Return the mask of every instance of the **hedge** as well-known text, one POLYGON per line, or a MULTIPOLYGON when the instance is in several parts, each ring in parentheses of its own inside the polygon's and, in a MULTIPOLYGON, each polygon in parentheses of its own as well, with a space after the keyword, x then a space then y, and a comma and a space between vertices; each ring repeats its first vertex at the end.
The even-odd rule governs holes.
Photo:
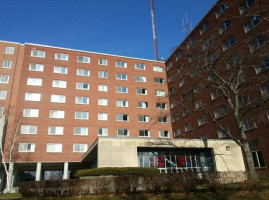
POLYGON ((122 168, 118 167, 106 167, 104 168, 97 168, 91 169, 79 170, 76 174, 76 176, 80 177, 87 176, 96 176, 113 175, 117 176, 126 175, 141 175, 154 174, 158 174, 160 173, 159 169, 153 168, 149 168, 131 167, 126 167, 122 168))

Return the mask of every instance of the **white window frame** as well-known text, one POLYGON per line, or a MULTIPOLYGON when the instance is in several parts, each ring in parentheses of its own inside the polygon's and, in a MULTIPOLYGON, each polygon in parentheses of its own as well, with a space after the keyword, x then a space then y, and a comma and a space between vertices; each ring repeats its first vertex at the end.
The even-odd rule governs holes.
POLYGON ((164 97, 166 97, 166 94, 164 90, 155 90, 155 96, 164 97))
POLYGON ((75 99, 75 104, 78 104, 89 105, 89 97, 76 96, 75 99))
POLYGON ((102 84, 98 84, 98 91, 101 92, 108 92, 108 85, 102 84))
POLYGON ((25 101, 41 101, 41 94, 39 93, 34 93, 26 92, 25 95, 25 101))
POLYGON ((53 72, 57 74, 68 74, 68 67, 62 66, 54 66, 54 71, 53 72))
POLYGON ((108 136, 108 128, 98 128, 98 136, 108 136))
POLYGON ((180 129, 175 129, 174 132, 174 137, 176 137, 180 136, 181 132, 180 129))
POLYGON ((57 88, 66 88, 67 86, 67 81, 61 80, 53 80, 52 83, 52 87, 57 88))
POLYGON ((88 148, 88 144, 73 144, 73 152, 76 153, 83 153, 87 152, 88 148), (79 151, 76 150, 76 146, 79 146, 79 151))
POLYGON ((54 103, 66 103, 66 96, 64 95, 58 95, 52 94, 51 97, 51 102, 54 103))
POLYGON ((75 119, 80 120, 88 120, 89 118, 89 112, 77 111, 75 111, 75 119))
POLYGON ((49 126, 48 129, 48 135, 63 135, 64 133, 64 127, 62 126, 49 126), (53 132, 53 130, 54 128, 55 130, 54 131, 56 132, 53 132))
POLYGON ((14 54, 15 47, 11 46, 6 46, 5 53, 6 54, 10 54, 10 55, 14 54))
POLYGON ((81 90, 89 90, 90 88, 90 84, 89 83, 77 82, 76 83, 76 89, 81 90), (88 87, 85 87, 86 86, 88 87))
POLYGON ((30 86, 42 86, 42 84, 43 80, 40 78, 34 78, 28 77, 27 80, 27 85, 30 86))
POLYGON ((26 118, 30 117, 37 118, 39 117, 39 109, 34 109, 24 108, 23 111, 23 117, 28 117, 26 118), (30 113, 27 113, 28 112, 30 113))
POLYGON ((116 67, 125 68, 127 68, 127 62, 125 61, 116 61, 115 63, 116 67))
POLYGON ((159 137, 165 138, 169 138, 170 136, 170 132, 167 130, 159 130, 159 137))
POLYGON ((103 121, 107 121, 108 119, 108 113, 98 113, 98 120, 103 121))
POLYGON ((18 152, 27 152, 27 153, 31 152, 35 152, 35 143, 19 143, 18 148, 18 152))
POLYGON ((37 134, 37 126, 33 125, 21 125, 20 134, 37 134))
POLYGON ((116 80, 128 80, 128 75, 123 73, 116 73, 116 80))
POLYGON ((148 91, 147 88, 136 88, 136 94, 139 95, 148 95, 148 91))
POLYGON ((146 76, 138 75, 136 75, 136 82, 147 82, 147 80, 146 76))
POLYGON ((4 84, 8 84, 9 82, 9 75, 1 75, 0 78, 0 83, 4 84))
POLYGON ((47 145, 46 152, 49 153, 62 153, 62 146, 64 146, 60 143, 47 143, 47 145))
POLYGON ((77 76, 82 76, 89 77, 90 75, 90 70, 88 69, 77 68, 77 76))
POLYGON ((100 78, 104 78, 104 79, 108 78, 108 72, 104 71, 98 71, 98 77, 100 78))
POLYGON ((166 116, 158 116, 157 119, 158 123, 168 123, 169 121, 168 117, 166 116))
POLYGON ((144 101, 137 101, 137 108, 144 109, 148 109, 149 105, 148 106, 148 102, 144 101), (141 105, 142 106, 139 105, 140 103, 141 105))
POLYGON ((129 122, 129 115, 128 114, 117 114, 117 121, 119 121, 119 122, 129 122), (127 117, 127 118, 126 117, 127 117), (126 118, 126 119, 125 119, 126 118))
POLYGON ((184 129, 186 133, 192 130, 191 128, 191 124, 189 123, 185 123, 184 125, 184 129))
POLYGON ((64 119, 65 115, 65 111, 59 110, 50 110, 49 118, 58 119, 64 119))
POLYGON ((82 63, 90 63, 90 57, 84 56, 77 56, 77 62, 82 63))
POLYGON ((89 131, 88 128, 89 127, 74 127, 74 135, 81 136, 87 136, 89 131))
POLYGON ((57 60, 61 60, 68 61, 68 59, 69 55, 64 53, 55 53, 55 59, 57 60))
POLYGON ((150 137, 150 130, 139 130, 138 133, 139 137, 150 137), (142 136, 141 134, 142 132, 142 136))
POLYGON ((33 49, 32 51, 31 49, 31 57, 45 58, 45 51, 33 49))
POLYGON ((138 115, 138 122, 147 123, 151 122, 150 121, 150 119, 149 115, 138 115))
POLYGON ((116 86, 116 93, 120 93, 127 94, 128 92, 128 87, 126 86, 116 86))
POLYGON ((156 72, 163 72, 164 70, 162 66, 153 66, 153 71, 156 72))
POLYGON ((146 70, 146 65, 145 64, 137 63, 135 65, 135 69, 142 70, 146 70))
POLYGON ((4 60, 3 63, 2 68, 9 69, 12 67, 12 61, 10 60, 4 60))
POLYGON ((221 118, 223 116, 227 115, 227 111, 225 107, 221 107, 214 110, 215 119, 221 118))
POLYGON ((98 59, 98 64, 101 65, 107 66, 108 64, 108 63, 107 59, 101 58, 102 59, 98 59))
POLYGON ((128 107, 128 100, 116 100, 116 106, 119 107, 128 107))
POLYGON ((130 134, 129 129, 117 129, 117 136, 119 136, 128 137, 130 134), (119 134, 119 132, 123 132, 123 134, 119 134), (126 133, 126 134, 125 135, 125 133, 126 133))
POLYGON ((101 106, 108 106, 108 99, 104 98, 98 98, 98 105, 101 106))
POLYGON ((29 71, 34 71, 43 72, 44 70, 44 66, 45 65, 41 64, 30 63, 29 66, 29 71))

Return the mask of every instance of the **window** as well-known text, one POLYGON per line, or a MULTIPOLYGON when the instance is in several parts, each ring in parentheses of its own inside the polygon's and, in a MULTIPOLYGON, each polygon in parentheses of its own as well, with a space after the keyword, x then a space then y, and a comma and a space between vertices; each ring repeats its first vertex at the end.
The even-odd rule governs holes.
POLYGON ((98 75, 99 73, 99 78, 107 78, 108 77, 108 73, 104 71, 99 71, 98 75))
POLYGON ((51 118, 64 119, 65 111, 55 110, 50 110, 50 114, 49 117, 51 118))
POLYGON ((2 68, 6 68, 10 69, 12 65, 12 61, 8 60, 4 60, 3 63, 3 64, 2 68))
POLYGON ((39 115, 39 109, 23 109, 23 117, 38 117, 39 115))
POLYGON ((205 120, 203 116, 202 116, 198 118, 198 125, 201 126, 205 124, 206 124, 205 120))
POLYGON ((116 67, 127 68, 127 62, 123 61, 116 61, 116 67))
POLYGON ((148 102, 138 101, 137 104, 137 108, 148 108, 148 102))
POLYGON ((86 69, 77 69, 77 75, 80 76, 90 76, 90 70, 86 69))
POLYGON ((179 120, 179 118, 178 114, 173 114, 172 117, 172 121, 173 123, 179 120))
POLYGON ((0 83, 8 84, 9 80, 9 75, 1 75, 0 78, 0 83))
POLYGON ((173 64, 171 61, 170 62, 166 64, 166 70, 168 71, 172 68, 173 64))
POLYGON ((194 62, 195 57, 196 59, 197 54, 196 53, 192 53, 189 57, 189 62, 190 64, 193 60, 194 62))
POLYGON ((29 66, 29 70, 32 71, 36 71, 43 72, 44 68, 44 65, 42 64, 36 64, 30 63, 29 66))
POLYGON ((63 74, 67 74, 68 72, 68 68, 67 67, 59 66, 54 66, 54 73, 63 74))
POLYGON ((86 63, 90 63, 90 57, 82 56, 78 56, 77 58, 77 62, 86 63))
POLYGON ((223 49, 224 51, 231 47, 236 41, 234 36, 233 35, 231 36, 226 40, 224 41, 223 45, 223 49))
POLYGON ((45 51, 37 50, 31 50, 31 55, 32 57, 36 57, 45 58, 45 51))
POLYGON ((182 109, 184 110, 182 111, 183 115, 183 116, 187 116, 190 112, 190 109, 186 107, 182 109))
POLYGON ((149 116, 147 115, 138 115, 138 122, 144 122, 148 123, 149 121, 149 116))
POLYGON ((180 129, 175 129, 174 132, 174 137, 176 137, 180 136, 181 132, 180 129))
POLYGON ((168 130, 159 130, 159 137, 170 137, 170 134, 168 130))
POLYGON ((221 34, 228 29, 231 25, 231 21, 229 18, 227 21, 226 19, 222 25, 221 23, 219 30, 220 34, 221 34))
POLYGON ((88 148, 88 145, 86 144, 73 144, 73 152, 82 153, 86 152, 88 148))
POLYGON ((98 131, 98 135, 101 136, 108 136, 108 128, 99 128, 98 131))
POLYGON ((256 1, 257 0, 246 0, 242 5, 241 4, 239 9, 241 14, 244 14, 247 9, 253 5, 256 1))
POLYGON ((203 42, 202 46, 204 51, 205 50, 208 49, 211 44, 212 44, 212 40, 211 37, 209 37, 203 42))
POLYGON ((66 88, 67 86, 67 82, 66 81, 58 80, 53 80, 52 83, 52 87, 61 88, 66 88))
POLYGON ((176 107, 177 105, 177 103, 175 102, 171 102, 170 106, 171 108, 172 109, 176 107))
POLYGON ((188 97, 188 94, 186 93, 182 93, 181 96, 181 101, 185 101, 188 97))
POLYGON ((143 88, 136 88, 136 94, 141 95, 147 95, 148 94, 147 89, 143 88))
POLYGON ((214 112, 216 120, 217 119, 227 114, 226 109, 225 107, 220 107, 222 108, 217 108, 214 112))
POLYGON ((175 94, 174 88, 169 88, 169 95, 171 95, 175 94))
POLYGON ((90 86, 89 83, 76 82, 76 89, 83 90, 89 90, 90 86))
POLYGON ((267 83, 265 83, 261 85, 261 89, 263 97, 264 96, 268 96, 269 94, 269 82, 267 83))
POLYGON ((36 134, 37 132, 37 126, 29 125, 21 125, 20 135, 21 134, 36 134))
POLYGON ((60 110, 50 110, 50 118, 64 119, 64 111, 60 110))
POLYGON ((76 104, 89 104, 89 97, 84 97, 76 96, 75 101, 76 104))
POLYGON ((154 83, 159 84, 165 84, 164 78, 156 77, 154 77, 154 83))
POLYGON ((244 25, 245 29, 245 31, 246 33, 253 29, 255 27, 261 22, 261 18, 259 16, 255 16, 253 17, 244 25))
POLYGON ((184 79, 180 79, 182 80, 179 80, 179 87, 182 87, 184 84, 184 79))
POLYGON ((0 116, 2 116, 4 112, 4 107, 0 107, 0 116))
POLYGON ((250 100, 249 96, 239 96, 238 99, 239 108, 244 107, 242 106, 246 106, 245 105, 250 103, 250 100))
POLYGON ((119 121, 128 122, 129 120, 129 116, 126 114, 117 114, 117 121, 119 121))
POLYGON ((195 69, 191 71, 190 74, 191 78, 193 78, 197 76, 197 70, 195 69))
POLYGON ((119 80, 127 80, 128 78, 127 74, 119 73, 116 74, 116 79, 119 80))
POLYGON ((64 131, 64 127, 60 126, 49 126, 48 129, 48 135, 63 135, 64 131))
POLYGON ((98 98, 98 105, 103 106, 107 106, 108 104, 108 99, 102 98, 98 98))
POLYGON ((103 92, 107 92, 108 90, 108 86, 106 85, 98 85, 98 91, 103 92))
POLYGON ((153 71, 156 72, 163 72, 163 67, 161 66, 153 66, 153 71))
POLYGON ((185 123, 184 128, 185 128, 185 132, 187 132, 191 131, 191 127, 190 123, 185 123))
POLYGON ((28 78, 27 81, 27 85, 34 86, 42 86, 42 79, 38 78, 28 78))
POLYGON ((202 107, 202 103, 201 99, 200 99, 196 101, 195 104, 196 109, 198 109, 202 107))
POLYGON ((240 59, 239 54, 235 53, 237 54, 233 54, 229 59, 228 57, 227 64, 228 69, 233 67, 237 66, 238 62, 239 64, 240 59))
POLYGON ((98 113, 98 120, 107 121, 108 119, 108 113, 98 113))
POLYGON ((137 63, 135 65, 135 69, 144 70, 146 70, 146 68, 145 64, 141 64, 137 63))
POLYGON ((267 39, 264 35, 260 35, 251 42, 250 42, 249 46, 250 44, 250 48, 251 52, 253 52, 257 50, 258 48, 262 46, 266 43, 267 39))
POLYGON ((253 162, 254 160, 254 165, 256 168, 265 167, 265 163, 263 157, 262 151, 254 151, 253 153, 252 151, 253 162))
POLYGON ((7 46, 5 52, 5 54, 14 54, 14 47, 10 46, 7 46))
POLYGON ((117 107, 128 107, 128 100, 117 100, 116 103, 117 107))
POLYGON ((139 137, 150 137, 150 131, 148 130, 139 130, 139 137))
POLYGON ((187 42, 187 49, 188 49, 194 44, 195 40, 195 38, 191 37, 193 38, 190 38, 187 42))
POLYGON ((47 146, 46 152, 58 153, 62 152, 62 144, 50 143, 48 143, 47 146))
POLYGON ((183 65, 179 65, 181 66, 178 66, 177 71, 179 73, 181 73, 183 70, 183 65))
POLYGON ((168 117, 164 116, 159 116, 157 119, 158 123, 168 123, 168 117))
POLYGON ((204 34, 209 27, 209 23, 207 21, 200 29, 200 35, 204 34))
POLYGON ((55 53, 55 59, 60 60, 66 60, 67 62, 68 58, 68 54, 60 53, 55 53))
POLYGON ((156 108, 162 110, 166 110, 167 108, 167 103, 156 103, 156 108))
POLYGON ((117 135, 120 136, 129 136, 129 129, 117 129, 117 135))
POLYGON ((83 135, 88 135, 88 128, 86 127, 74 127, 74 135, 80 135, 85 136, 83 135))
POLYGON ((33 143, 19 143, 18 150, 18 152, 35 152, 35 144, 33 143))
POLYGON ((146 77, 147 76, 143 76, 137 75, 136 78, 136 82, 147 82, 146 77))
POLYGON ((264 58, 262 61, 260 61, 256 67, 256 73, 259 74, 269 69, 269 57, 264 58))
POLYGON ((128 87, 124 86, 116 86, 116 92, 119 93, 128 93, 128 87))
POLYGON ((173 75, 170 75, 168 78, 168 82, 169 84, 172 80, 173 82, 173 75))
POLYGON ((215 91, 211 92, 211 99, 214 100, 218 98, 219 96, 220 98, 220 96, 219 92, 220 94, 219 90, 216 89, 215 91))
POLYGON ((217 131, 219 139, 226 138, 228 137, 229 131, 229 129, 226 134, 226 131, 225 131, 220 128, 218 128, 217 131))
POLYGON ((215 15, 216 13, 216 18, 217 18, 223 14, 221 13, 225 13, 223 12, 227 9, 227 5, 228 4, 224 3, 220 5, 220 7, 216 10, 215 15))
POLYGON ((155 90, 155 96, 165 97, 166 95, 164 90, 155 90))
POLYGON ((254 121, 252 125, 252 127, 250 124, 248 120, 246 119, 245 118, 242 122, 243 126, 243 129, 246 131, 256 127, 256 123, 254 121))
POLYGON ((99 65, 107 65, 107 59, 99 59, 98 62, 99 65))
POLYGON ((65 103, 66 101, 66 96, 64 95, 51 95, 51 102, 58 103, 65 103))
POLYGON ((84 120, 88 120, 89 118, 89 113, 87 112, 75 111, 75 119, 84 120))
POLYGON ((183 51, 178 51, 178 53, 176 55, 176 60, 179 60, 183 55, 183 51))
POLYGON ((200 89, 200 85, 199 84, 195 84, 193 87, 193 93, 198 93, 198 92, 200 89))
POLYGON ((40 101, 41 99, 41 94, 39 93, 25 93, 25 101, 40 101))

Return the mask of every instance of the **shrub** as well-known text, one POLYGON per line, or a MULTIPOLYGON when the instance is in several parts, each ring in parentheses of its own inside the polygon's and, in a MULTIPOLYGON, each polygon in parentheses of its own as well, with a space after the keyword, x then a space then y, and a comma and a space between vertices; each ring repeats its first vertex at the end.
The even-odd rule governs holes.
POLYGON ((155 174, 159 174, 159 170, 155 168, 149 168, 131 167, 126 167, 122 168, 116 167, 108 167, 104 168, 97 168, 91 169, 79 170, 76 174, 76 176, 80 177, 87 176, 94 176, 113 175, 118 176, 125 175, 138 175, 155 174))

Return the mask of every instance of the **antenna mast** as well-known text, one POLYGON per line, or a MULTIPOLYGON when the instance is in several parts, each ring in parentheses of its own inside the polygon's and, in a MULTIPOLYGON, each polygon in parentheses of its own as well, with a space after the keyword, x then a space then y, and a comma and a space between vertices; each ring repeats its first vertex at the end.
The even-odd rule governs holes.
POLYGON ((154 45, 155 55, 155 59, 158 61, 159 60, 158 55, 157 41, 156 32, 155 20, 154 9, 153 0, 151 0, 151 13, 152 23, 153 35, 154 45))

